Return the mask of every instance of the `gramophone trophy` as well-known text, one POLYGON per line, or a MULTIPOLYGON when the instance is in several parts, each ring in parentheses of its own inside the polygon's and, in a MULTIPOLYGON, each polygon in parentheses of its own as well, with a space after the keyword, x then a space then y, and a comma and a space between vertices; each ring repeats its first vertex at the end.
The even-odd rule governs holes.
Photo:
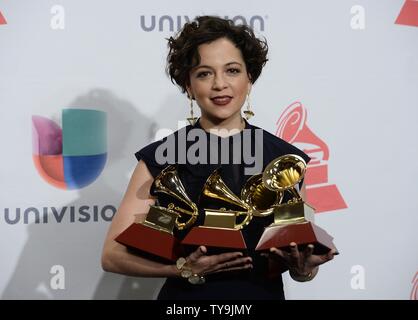
POLYGON ((300 156, 289 154, 280 157, 269 163, 263 172, 260 189, 267 189, 276 194, 271 206, 261 201, 267 197, 253 198, 253 204, 255 208, 261 209, 259 215, 274 214, 274 221, 270 226, 266 227, 262 235, 256 248, 259 251, 268 250, 272 247, 288 250, 290 242, 295 242, 301 251, 309 244, 314 244, 314 254, 324 254, 335 247, 332 241, 333 239, 326 231, 314 224, 314 209, 309 204, 305 203, 296 188, 302 180, 306 171, 306 163, 300 156), (286 191, 293 197, 285 203, 283 203, 283 196, 286 191))
POLYGON ((190 199, 186 193, 183 185, 177 173, 175 166, 171 165, 162 170, 155 179, 152 188, 155 193, 164 193, 188 206, 189 210, 177 206, 173 203, 169 203, 167 207, 155 205, 151 205, 144 222, 139 222, 137 217, 136 221, 132 224, 115 239, 118 242, 147 254, 172 261, 177 260, 183 253, 182 247, 179 241, 174 237, 173 232, 174 228, 181 230, 186 228, 193 224, 197 218, 198 212, 197 206, 190 199))
POLYGON ((223 208, 217 209, 204 209, 205 218, 204 225, 192 228, 182 242, 185 245, 204 245, 210 247, 229 249, 246 249, 246 245, 241 230, 245 226, 252 220, 252 212, 250 207, 230 190, 224 182, 216 169, 208 178, 202 190, 202 196, 213 200, 220 201, 237 208, 237 210, 223 208))

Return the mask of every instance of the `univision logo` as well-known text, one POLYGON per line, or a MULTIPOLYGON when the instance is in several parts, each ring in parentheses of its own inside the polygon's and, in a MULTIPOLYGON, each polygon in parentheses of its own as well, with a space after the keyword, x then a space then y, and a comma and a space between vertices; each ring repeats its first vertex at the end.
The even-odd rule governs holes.
POLYGON ((62 112, 62 129, 53 121, 47 118, 36 115, 32 116, 33 161, 37 170, 43 179, 53 186, 63 189, 79 189, 89 185, 99 176, 103 169, 106 162, 107 154, 106 123, 106 113, 98 110, 80 109, 64 109, 62 112))
MULTIPOLYGON (((169 15, 163 15, 159 17, 155 15, 146 16, 141 14, 140 19, 140 28, 144 31, 149 32, 154 31, 158 26, 158 31, 166 31, 167 29, 172 32, 180 30, 186 22, 192 21, 193 19, 186 15, 183 16, 179 15, 175 16, 169 15)), ((231 19, 235 23, 241 24, 248 25, 252 28, 260 31, 264 31, 265 21, 263 17, 259 15, 255 15, 247 18, 241 15, 231 17, 225 16, 223 17, 227 19, 231 19)))

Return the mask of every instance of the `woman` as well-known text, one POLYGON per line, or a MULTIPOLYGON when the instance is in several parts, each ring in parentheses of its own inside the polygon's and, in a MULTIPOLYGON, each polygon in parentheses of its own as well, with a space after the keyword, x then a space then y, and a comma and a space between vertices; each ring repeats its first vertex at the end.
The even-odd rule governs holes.
MULTIPOLYGON (((224 183, 237 195, 250 175, 244 170, 249 168, 245 150, 250 150, 258 156, 252 163, 253 168, 261 158, 260 172, 271 160, 285 154, 298 154, 309 162, 309 157, 297 148, 261 129, 251 125, 242 117, 241 111, 247 99, 246 117, 252 115, 248 100, 252 85, 258 78, 267 60, 267 43, 256 38, 250 27, 234 25, 232 21, 210 16, 203 16, 185 25, 176 38, 169 38, 168 72, 170 76, 190 98, 192 111, 189 119, 193 125, 187 126, 184 132, 178 131, 166 139, 152 143, 136 153, 138 162, 125 195, 110 227, 103 250, 102 263, 104 270, 133 276, 150 277, 168 277, 160 293, 158 299, 284 299, 281 274, 272 272, 275 259, 285 262, 293 279, 300 281, 309 281, 317 274, 319 265, 333 258, 335 250, 326 255, 313 255, 313 246, 309 245, 304 252, 299 252, 295 243, 291 243, 291 254, 272 247, 269 255, 261 255, 253 250, 265 227, 272 223, 272 217, 255 217, 242 231, 249 250, 245 257, 240 251, 215 254, 207 247, 201 246, 175 264, 164 264, 131 253, 113 239, 133 222, 133 214, 140 212, 148 212, 149 205, 155 203, 155 197, 149 193, 154 179, 169 163, 162 163, 160 148, 166 141, 175 141, 176 153, 175 162, 182 181, 190 198, 202 208, 212 204, 199 202, 200 193, 207 178, 215 169, 219 169, 224 183), (191 144, 188 137, 185 149, 178 147, 178 140, 187 137, 191 130, 199 130, 206 136, 207 152, 197 155, 198 161, 190 159, 195 153, 189 151, 191 144), (189 280, 191 274, 207 278, 203 285, 192 285, 189 280), (197 101, 202 116, 197 120, 193 115, 193 101, 197 101), (222 152, 221 144, 230 145, 228 152, 220 157, 213 157, 218 152, 222 152), (234 141, 243 141, 244 147, 234 150, 234 141), (191 272, 185 279, 181 276, 186 267, 191 272), (245 138, 244 131, 250 132, 251 141, 245 138), (238 161, 234 158, 239 152, 238 161), (181 163, 180 158, 187 161, 181 163), (261 152, 256 151, 261 147, 261 152)), ((187 229, 175 234, 181 240, 187 233, 187 229)), ((203 215, 201 211, 195 225, 203 224, 203 215)), ((160 204, 164 202, 163 197, 158 196, 160 204)))

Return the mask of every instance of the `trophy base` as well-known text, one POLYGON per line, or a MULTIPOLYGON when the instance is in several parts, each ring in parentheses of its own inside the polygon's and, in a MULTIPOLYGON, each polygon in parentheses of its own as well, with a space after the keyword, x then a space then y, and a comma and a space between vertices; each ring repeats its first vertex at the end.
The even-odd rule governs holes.
POLYGON ((144 225, 141 223, 133 223, 114 240, 126 246, 137 250, 148 255, 164 259, 171 261, 175 261, 184 254, 180 243, 172 234, 154 229, 144 225))
POLYGON ((332 241, 334 239, 325 230, 310 222, 284 225, 272 225, 265 228, 264 232, 259 241, 256 248, 256 251, 265 251, 270 249, 272 246, 283 250, 290 251, 289 243, 294 242, 298 245, 298 250, 304 250, 308 244, 314 244, 314 249, 313 253, 319 255, 328 253, 332 249, 336 249, 336 248, 332 241))
POLYGON ((210 247, 225 248, 243 250, 247 249, 246 244, 241 231, 234 229, 228 229, 199 226, 200 227, 193 227, 181 243, 184 245, 202 245, 210 247))

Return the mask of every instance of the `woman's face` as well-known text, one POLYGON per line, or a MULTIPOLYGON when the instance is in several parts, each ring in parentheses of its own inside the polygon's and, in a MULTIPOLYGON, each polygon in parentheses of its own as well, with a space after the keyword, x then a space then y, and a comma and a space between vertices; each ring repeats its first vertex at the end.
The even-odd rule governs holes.
POLYGON ((190 75, 190 86, 187 87, 189 95, 193 96, 201 109, 202 116, 216 122, 225 120, 234 117, 240 117, 240 111, 245 101, 247 94, 251 88, 251 84, 241 52, 231 41, 225 38, 220 38, 212 42, 203 44, 198 47, 198 51, 201 59, 200 64, 191 70, 190 75))

